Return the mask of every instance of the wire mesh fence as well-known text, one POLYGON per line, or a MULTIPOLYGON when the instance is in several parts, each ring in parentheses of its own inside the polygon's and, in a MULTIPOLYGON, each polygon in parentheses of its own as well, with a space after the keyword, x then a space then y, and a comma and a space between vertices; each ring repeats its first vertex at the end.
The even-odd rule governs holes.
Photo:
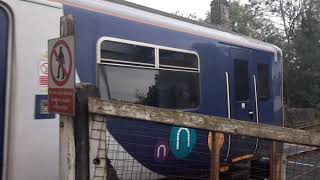
POLYGON ((211 133, 207 131, 182 127, 171 126, 167 125, 120 118, 103 116, 104 115, 90 114, 90 150, 91 172, 94 180, 140 180, 199 179, 210 179, 210 174, 212 170, 210 163, 212 159, 212 146, 215 141, 221 141, 220 162, 220 179, 241 179, 306 180, 314 180, 320 178, 320 150, 315 147, 297 145, 250 137, 225 134, 218 139, 214 139, 211 133))

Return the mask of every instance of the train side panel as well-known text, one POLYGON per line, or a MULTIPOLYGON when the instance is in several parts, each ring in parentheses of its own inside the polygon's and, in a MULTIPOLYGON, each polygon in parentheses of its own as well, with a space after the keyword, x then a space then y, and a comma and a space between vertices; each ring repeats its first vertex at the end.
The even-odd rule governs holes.
MULTIPOLYGON (((76 65, 81 82, 92 83, 101 87, 101 83, 110 82, 110 78, 115 79, 112 81, 124 84, 130 84, 126 81, 121 81, 120 77, 132 70, 126 69, 123 67, 118 69, 117 73, 112 74, 107 70, 104 72, 109 79, 104 82, 99 79, 100 66, 105 66, 97 63, 100 47, 99 40, 103 37, 109 37, 116 38, 120 41, 133 41, 152 45, 192 51, 198 53, 200 60, 200 72, 199 77, 200 100, 199 107, 189 111, 197 113, 205 114, 223 117, 228 117, 228 109, 226 85, 226 72, 229 73, 230 93, 231 101, 231 118, 255 122, 258 122, 257 115, 259 112, 256 107, 256 103, 259 98, 256 92, 254 92, 254 79, 257 74, 259 63, 264 71, 269 76, 265 80, 269 89, 267 92, 267 103, 258 107, 262 116, 260 123, 280 125, 282 121, 280 107, 282 107, 279 87, 273 86, 281 86, 281 77, 274 74, 281 74, 281 65, 275 58, 275 53, 227 44, 205 37, 157 26, 157 24, 152 25, 139 21, 130 20, 125 17, 121 17, 116 14, 111 15, 90 11, 84 8, 65 6, 64 13, 74 15, 76 19, 76 65), (237 79, 240 75, 246 79, 245 81, 239 80, 238 84, 241 91, 246 91, 244 95, 238 98, 237 88, 235 88, 237 79), (246 77, 236 73, 244 73, 246 77), (241 82, 246 82, 246 89, 244 90, 245 85, 241 82), (237 72, 237 67, 242 68, 237 72), (275 109, 275 104, 279 109, 275 109), (242 69, 245 65, 246 69, 242 69)), ((145 139, 135 135, 138 132, 153 137, 160 137, 166 141, 171 143, 172 139, 168 134, 172 133, 176 127, 172 127, 160 125, 150 125, 141 122, 123 121, 116 120, 109 120, 108 129, 117 141, 135 158, 141 163, 147 167, 159 173, 169 175, 175 174, 184 169, 189 165, 188 160, 197 160, 202 159, 202 163, 193 163, 192 166, 199 169, 209 166, 209 156, 200 156, 196 152, 202 150, 205 154, 209 154, 208 141, 208 132, 196 131, 196 144, 192 150, 192 152, 183 158, 174 155, 161 164, 170 167, 177 164, 176 169, 162 170, 157 166, 157 162, 154 158, 154 150, 157 143, 149 139, 145 139), (138 149, 134 146, 127 145, 130 144, 147 144, 148 147, 138 149), (121 134, 120 131, 124 129, 132 134, 121 134)), ((241 137, 232 137, 230 157, 228 155, 228 138, 226 140, 222 150, 222 158, 226 157, 233 158, 255 152, 260 147, 257 139, 253 138, 241 139, 241 137)), ((100 89, 101 94, 109 94, 105 92, 111 85, 109 84, 100 89)), ((118 92, 124 89, 135 88, 129 85, 124 88, 118 88, 118 92)), ((138 78, 143 81, 145 77, 151 77, 147 75, 138 78)))
POLYGON ((47 50, 47 42, 48 40, 59 36, 59 20, 62 15, 62 7, 56 6, 45 2, 39 3, 36 1, 5 0, 4 4, 11 10, 13 18, 11 23, 13 23, 12 40, 12 47, 7 47, 12 49, 12 58, 8 60, 11 76, 8 76, 7 83, 11 85, 6 95, 8 98, 8 105, 5 110, 8 114, 7 125, 9 129, 4 130, 9 134, 5 146, 7 153, 7 161, 4 168, 6 173, 3 179, 14 180, 59 180, 59 128, 57 119, 51 119, 35 120, 35 95, 40 94, 39 85, 39 64, 47 50))

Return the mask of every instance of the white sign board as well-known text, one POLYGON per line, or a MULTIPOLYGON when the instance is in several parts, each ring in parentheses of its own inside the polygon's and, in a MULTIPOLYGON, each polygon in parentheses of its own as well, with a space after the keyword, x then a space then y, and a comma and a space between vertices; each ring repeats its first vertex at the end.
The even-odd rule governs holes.
POLYGON ((53 39, 48 41, 48 68, 49 75, 48 84, 49 88, 48 93, 49 97, 48 101, 49 107, 49 112, 53 112, 65 115, 74 115, 75 107, 75 73, 74 50, 74 36, 62 37, 64 38, 53 39))

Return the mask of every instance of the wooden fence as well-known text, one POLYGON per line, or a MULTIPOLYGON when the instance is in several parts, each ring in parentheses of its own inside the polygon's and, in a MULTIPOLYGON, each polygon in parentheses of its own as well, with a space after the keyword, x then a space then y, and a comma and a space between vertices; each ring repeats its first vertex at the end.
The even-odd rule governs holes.
MULTIPOLYGON (((60 137, 61 142, 60 153, 60 175, 62 180, 75 180, 73 179, 89 180, 90 176, 89 163, 90 165, 89 156, 90 152, 88 139, 89 135, 89 120, 93 115, 112 116, 133 119, 137 120, 163 124, 209 131, 215 135, 213 137, 214 149, 211 156, 211 170, 210 179, 215 180, 219 179, 219 174, 220 170, 219 163, 220 159, 219 148, 221 144, 214 140, 219 138, 220 133, 231 134, 254 137, 275 141, 301 145, 312 146, 316 148, 320 147, 320 133, 268 125, 252 123, 233 119, 229 119, 186 112, 157 108, 144 106, 140 105, 113 101, 108 101, 88 96, 96 96, 96 89, 89 85, 82 85, 78 87, 77 99, 79 99, 77 103, 77 114, 73 121, 66 117, 61 117, 61 130, 60 137), (74 138, 71 137, 73 132, 74 138)), ((271 179, 282 179, 275 172, 278 167, 270 167, 271 175, 271 179)), ((270 161, 276 161, 275 150, 275 142, 271 150, 270 161)))

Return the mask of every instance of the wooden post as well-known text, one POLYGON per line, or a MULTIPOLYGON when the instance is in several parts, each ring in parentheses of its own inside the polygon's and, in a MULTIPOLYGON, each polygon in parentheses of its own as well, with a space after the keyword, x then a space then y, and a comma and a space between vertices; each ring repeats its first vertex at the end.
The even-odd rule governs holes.
POLYGON ((277 144, 275 141, 273 141, 270 150, 270 180, 285 180, 286 178, 286 156, 287 156, 285 152, 279 153, 278 153, 276 148, 277 144))
POLYGON ((60 116, 60 130, 59 135, 60 133, 59 158, 59 174, 60 180, 75 180, 75 146, 74 133, 73 122, 72 117, 66 116, 60 116))
MULTIPOLYGON (((76 152, 75 151, 75 142, 74 129, 73 118, 69 116, 62 116, 61 114, 60 118, 59 147, 59 176, 61 180, 76 180, 75 175, 76 152)), ((65 37, 69 35, 73 35, 74 33, 74 20, 73 16, 69 15, 67 16, 62 16, 60 19, 60 37, 65 37)))
POLYGON ((286 180, 287 165, 286 154, 284 153, 277 155, 277 161, 276 176, 276 180, 286 180))
POLYGON ((75 170, 76 180, 90 180, 89 163, 89 122, 88 101, 88 97, 97 97, 99 93, 98 94, 98 90, 95 86, 88 84, 77 84, 76 91, 76 113, 75 117, 73 121, 74 123, 75 145, 76 154, 75 161, 75 170))
POLYGON ((224 140, 224 134, 222 133, 216 133, 212 132, 211 141, 212 148, 211 149, 211 163, 210 180, 219 180, 220 168, 220 154, 221 148, 223 144, 224 140))
POLYGON ((67 116, 60 116, 60 152, 59 156, 60 166, 59 164, 60 172, 60 180, 89 180, 89 124, 88 117, 89 119, 88 106, 88 97, 97 97, 98 93, 97 89, 93 85, 85 84, 77 85, 76 92, 76 114, 74 118, 67 116))
POLYGON ((270 152, 270 180, 276 180, 276 175, 277 163, 276 165, 277 161, 277 156, 276 147, 276 143, 274 140, 271 145, 270 152))

